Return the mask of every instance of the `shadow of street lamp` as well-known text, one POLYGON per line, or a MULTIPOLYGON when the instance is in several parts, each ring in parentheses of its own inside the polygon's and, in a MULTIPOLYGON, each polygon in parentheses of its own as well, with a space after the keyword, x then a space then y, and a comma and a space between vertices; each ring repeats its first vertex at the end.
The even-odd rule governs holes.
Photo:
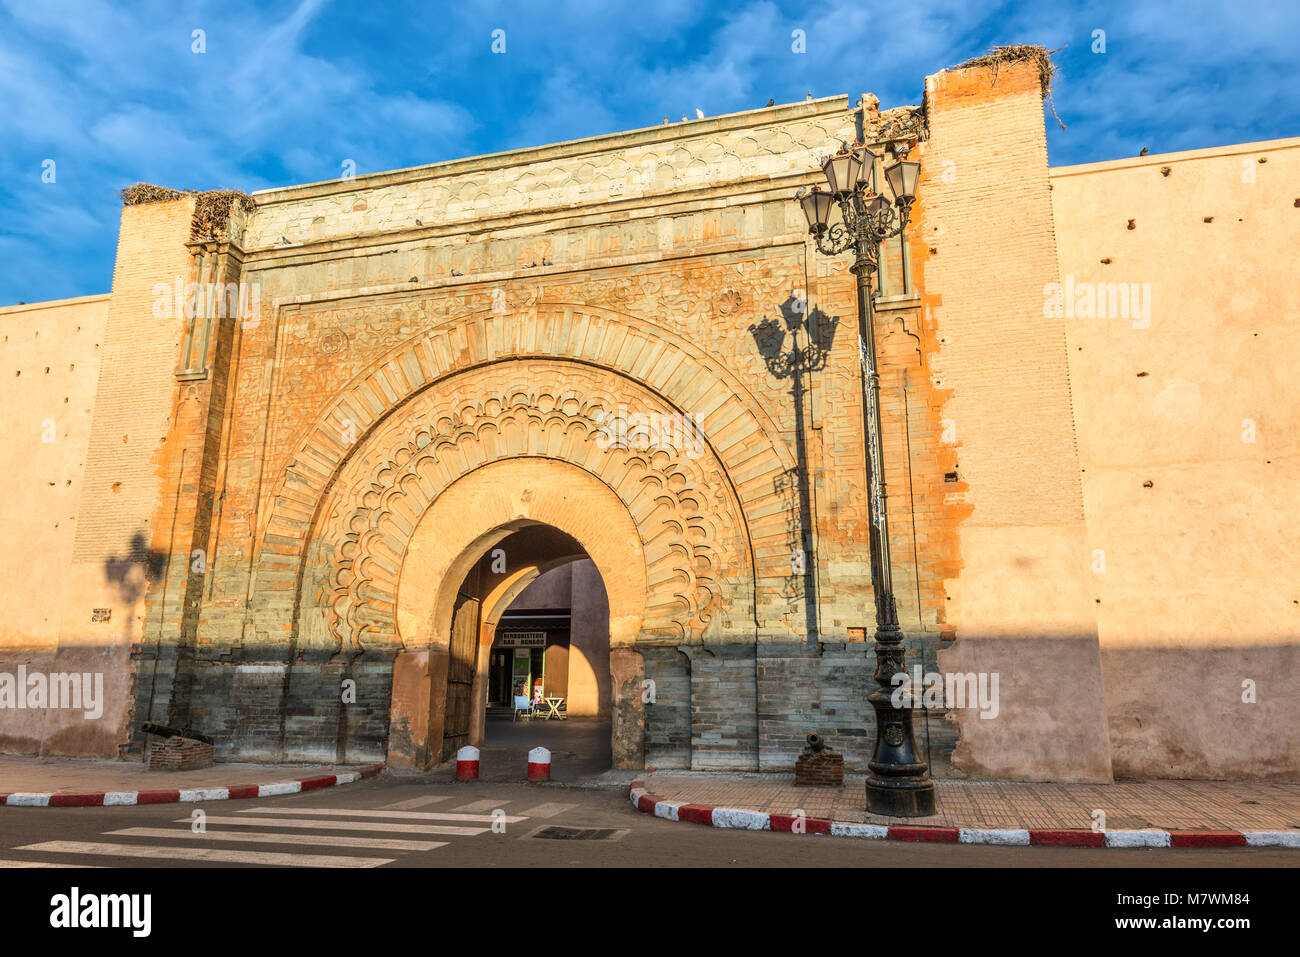
POLYGON ((770 373, 779 380, 790 379, 795 413, 796 467, 777 480, 777 492, 783 492, 792 485, 797 493, 799 516, 798 536, 791 549, 791 574, 801 576, 807 645, 816 645, 820 637, 817 619, 817 591, 815 585, 815 563, 812 559, 812 512, 809 486, 804 409, 806 386, 804 377, 825 367, 840 320, 827 316, 818 309, 808 313, 805 300, 792 295, 778 306, 782 319, 768 318, 749 327, 749 331, 770 373))

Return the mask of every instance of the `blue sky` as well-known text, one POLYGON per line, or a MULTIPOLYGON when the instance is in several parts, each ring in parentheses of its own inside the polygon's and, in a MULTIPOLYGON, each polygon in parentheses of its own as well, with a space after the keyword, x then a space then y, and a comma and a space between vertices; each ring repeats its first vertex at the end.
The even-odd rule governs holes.
POLYGON ((987 51, 993 44, 1027 42, 1058 48, 1055 104, 1068 130, 1048 119, 1048 143, 1053 166, 1184 149, 1300 135, 1300 97, 1293 92, 1300 5, 1291 0, 1260 4, 1219 2, 974 3, 963 0, 830 0, 808 7, 765 0, 636 2, 393 4, 315 0, 274 3, 113 3, 102 0, 0 2, 0 305, 100 293, 111 287, 122 187, 141 180, 176 187, 254 189, 337 177, 349 158, 360 174, 658 124, 665 117, 721 114, 814 96, 875 92, 884 108, 920 102, 925 75, 987 51), (805 30, 807 53, 793 54, 791 35, 805 30), (491 52, 493 30, 505 30, 505 53, 491 52), (193 30, 204 30, 206 53, 193 53, 193 30), (1105 30, 1105 53, 1093 53, 1094 30, 1105 30), (41 179, 52 158, 55 182, 41 179))

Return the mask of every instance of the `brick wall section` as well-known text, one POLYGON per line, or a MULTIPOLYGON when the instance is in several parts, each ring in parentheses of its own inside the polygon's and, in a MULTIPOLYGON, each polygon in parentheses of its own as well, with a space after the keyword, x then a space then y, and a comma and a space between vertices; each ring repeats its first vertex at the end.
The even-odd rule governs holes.
POLYGON ((149 766, 150 770, 173 771, 182 771, 206 768, 212 766, 214 749, 212 745, 201 741, 179 738, 153 739, 149 746, 149 766))
POLYGON ((939 293, 934 308, 943 345, 934 355, 933 370, 940 387, 951 391, 943 413, 956 424, 961 474, 978 505, 966 524, 1056 524, 1078 520, 1083 512, 1071 415, 1063 321, 1043 316, 1043 287, 1058 275, 1037 67, 1031 64, 1005 64, 993 80, 988 69, 960 70, 930 78, 927 92, 932 112, 932 138, 925 152, 937 152, 940 163, 928 162, 919 192, 925 199, 921 227, 913 242, 914 260, 923 271, 924 288, 939 293), (950 183, 943 174, 947 162, 952 162, 950 183))
POLYGON ((756 697, 756 664, 752 647, 741 645, 724 646, 683 646, 682 650, 691 660, 690 700, 692 767, 709 770, 728 769, 751 770, 757 766, 758 752, 756 697))
POLYGON ((188 239, 194 201, 189 197, 170 202, 123 208, 108 325, 106 329, 95 417, 86 462, 86 485, 73 562, 103 562, 111 557, 141 560, 153 545, 153 521, 160 496, 158 455, 170 427, 182 325, 180 318, 154 316, 155 284, 172 285, 176 276, 191 279, 190 256, 184 244, 188 239), (136 549, 131 542, 142 534, 142 545, 136 549))
POLYGON ((175 374, 184 320, 172 315, 174 292, 161 304, 155 287, 161 284, 174 291, 175 279, 190 280, 190 257, 184 245, 189 236, 194 201, 188 197, 171 202, 124 208, 95 402, 95 415, 86 456, 85 488, 80 505, 70 576, 72 584, 65 615, 65 641, 85 629, 91 605, 108 605, 115 624, 113 674, 121 678, 125 687, 115 688, 113 698, 124 703, 120 720, 103 723, 117 746, 127 746, 131 724, 148 718, 136 712, 138 679, 153 684, 152 668, 143 676, 136 661, 127 657, 147 643, 148 617, 158 622, 181 617, 184 593, 180 588, 149 595, 150 582, 159 583, 169 561, 171 517, 160 505, 176 505, 174 486, 168 487, 167 439, 177 413, 175 374))
POLYGON ((953 766, 972 774, 1034 778, 1049 772, 1074 780, 1109 780, 1111 758, 1104 724, 1095 617, 1090 589, 1063 322, 1044 314, 1043 290, 1058 275, 1038 70, 1033 64, 1003 64, 996 75, 986 69, 954 70, 926 80, 931 138, 925 148, 926 171, 919 190, 927 205, 913 248, 923 299, 939 342, 930 369, 935 388, 950 391, 939 412, 955 428, 958 487, 945 498, 970 508, 955 529, 960 559, 945 585, 946 621, 956 640, 937 656, 942 671, 1000 673, 1000 709, 997 719, 978 719, 973 711, 953 712, 961 736, 953 766))

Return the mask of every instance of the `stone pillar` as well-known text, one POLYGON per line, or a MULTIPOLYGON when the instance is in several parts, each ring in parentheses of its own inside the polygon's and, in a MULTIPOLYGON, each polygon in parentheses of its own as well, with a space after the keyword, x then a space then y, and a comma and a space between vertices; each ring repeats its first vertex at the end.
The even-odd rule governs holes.
POLYGON ((610 648, 610 671, 613 689, 612 728, 613 767, 621 770, 645 768, 645 706, 642 699, 645 674, 645 663, 641 653, 626 645, 610 648))
POLYGON ((442 748, 445 711, 448 652, 444 649, 421 649, 401 652, 394 658, 391 709, 388 745, 388 763, 391 768, 426 770, 436 763, 442 748))

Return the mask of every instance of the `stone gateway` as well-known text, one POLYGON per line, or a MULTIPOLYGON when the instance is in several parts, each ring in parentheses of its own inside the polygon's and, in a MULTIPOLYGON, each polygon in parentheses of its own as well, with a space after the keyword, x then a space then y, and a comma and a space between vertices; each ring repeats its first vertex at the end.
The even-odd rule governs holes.
MULTIPOLYGON (((146 720, 211 735, 217 760, 360 763, 424 769, 483 741, 498 630, 516 597, 553 569, 588 561, 609 607, 593 707, 610 716, 614 766, 789 771, 814 730, 850 771, 863 770, 875 737, 861 353, 850 259, 816 255, 794 192, 820 178, 818 158, 846 141, 907 148, 923 164, 912 226, 885 250, 874 290, 893 577, 910 670, 973 678, 998 701, 917 701, 916 740, 937 773, 1024 780, 1109 781, 1115 776, 1296 776, 1299 624, 1293 588, 1263 556, 1296 553, 1296 524, 1282 503, 1297 480, 1293 391, 1254 388, 1297 358, 1283 324, 1296 292, 1298 140, 1050 170, 1038 64, 1015 62, 950 70, 928 77, 923 105, 880 112, 873 98, 832 97, 525 150, 256 193, 127 190, 111 295, 2 309, 8 525, 28 544, 26 559, 7 556, 0 670, 104 675, 103 712, 0 710, 0 748, 20 753, 138 755, 146 720), (1247 280, 1222 263, 1216 296, 1249 282, 1249 314, 1227 307, 1208 332, 1182 274, 1239 214, 1272 241, 1247 280), (1144 288, 1140 320, 1062 301, 1064 289, 1144 288), (1212 606, 1218 575, 1252 578, 1231 622, 1212 606), (1202 369, 1228 362, 1237 373, 1216 397, 1198 391, 1202 369), (812 342, 822 361, 794 375, 780 357, 812 342), (1268 153, 1249 187, 1221 173, 1268 153), (1240 419, 1258 422, 1258 441, 1237 441, 1240 419)), ((1238 228, 1241 259, 1252 260, 1252 237, 1238 228)))

